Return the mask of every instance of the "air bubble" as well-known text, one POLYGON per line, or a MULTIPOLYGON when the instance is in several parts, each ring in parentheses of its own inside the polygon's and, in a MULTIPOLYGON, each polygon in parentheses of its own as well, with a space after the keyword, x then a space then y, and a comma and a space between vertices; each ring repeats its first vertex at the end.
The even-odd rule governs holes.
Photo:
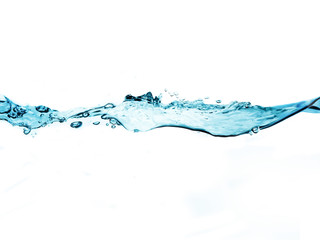
POLYGON ((82 122, 80 121, 75 121, 77 122, 73 122, 69 125, 73 128, 78 128, 82 126, 82 122))
POLYGON ((110 118, 110 123, 113 124, 117 124, 117 120, 113 118, 111 120, 110 118))
POLYGON ((108 104, 104 105, 105 110, 106 109, 110 108, 114 108, 115 106, 115 105, 111 103, 106 103, 108 104))
POLYGON ((110 124, 115 125, 121 125, 119 121, 117 119, 113 118, 109 118, 109 120, 110 124))
POLYGON ((109 118, 108 114, 104 114, 101 116, 102 117, 100 118, 105 120, 109 118))
POLYGON ((66 118, 64 117, 60 118, 58 118, 58 120, 61 124, 62 123, 66 121, 66 118))

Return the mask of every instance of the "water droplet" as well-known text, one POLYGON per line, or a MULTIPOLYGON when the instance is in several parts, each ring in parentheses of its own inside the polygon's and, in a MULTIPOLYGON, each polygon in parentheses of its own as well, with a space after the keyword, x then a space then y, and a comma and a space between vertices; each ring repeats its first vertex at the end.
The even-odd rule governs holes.
POLYGON ((251 131, 255 134, 256 134, 260 131, 259 127, 254 127, 254 129, 253 127, 251 131))
POLYGON ((116 128, 116 125, 111 125, 111 128, 114 129, 116 128))
POLYGON ((93 121, 93 125, 99 125, 101 123, 98 121, 94 122, 93 121))
POLYGON ((220 104, 221 102, 221 100, 216 100, 216 103, 220 104))
POLYGON ((109 126, 109 123, 106 123, 106 126, 109 126))
POLYGON ((140 132, 140 130, 136 129, 134 129, 134 132, 140 132))
POLYGON ((27 135, 31 132, 31 129, 29 128, 24 128, 23 131, 24 134, 27 135))
POLYGON ((75 121, 77 122, 73 122, 69 125, 73 128, 78 128, 82 126, 82 122, 80 121, 75 121))
POLYGON ((31 135, 34 139, 37 134, 37 132, 32 131, 31 134, 31 135))

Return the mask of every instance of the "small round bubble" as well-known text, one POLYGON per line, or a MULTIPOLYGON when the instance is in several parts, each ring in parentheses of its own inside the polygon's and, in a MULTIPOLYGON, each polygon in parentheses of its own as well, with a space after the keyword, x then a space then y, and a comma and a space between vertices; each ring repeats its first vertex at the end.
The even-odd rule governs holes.
POLYGON ((114 125, 118 123, 118 121, 116 119, 112 118, 111 120, 110 118, 110 123, 114 125))
POLYGON ((253 127, 251 131, 256 134, 260 131, 259 127, 254 127, 254 129, 253 127))
POLYGON ((78 128, 82 126, 82 122, 80 121, 75 121, 77 122, 73 122, 69 125, 73 128, 78 128))

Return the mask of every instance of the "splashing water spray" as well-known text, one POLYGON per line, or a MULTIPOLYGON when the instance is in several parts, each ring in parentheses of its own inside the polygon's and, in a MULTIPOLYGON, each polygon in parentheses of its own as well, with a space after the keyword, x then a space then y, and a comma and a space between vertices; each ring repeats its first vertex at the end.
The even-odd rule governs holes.
POLYGON ((236 136, 244 134, 255 134, 262 130, 272 126, 300 112, 320 113, 320 98, 284 105, 269 107, 255 106, 248 102, 240 102, 234 101, 224 106, 219 99, 215 102, 218 104, 205 104, 203 100, 189 101, 178 99, 167 104, 161 103, 161 96, 153 96, 151 91, 143 95, 139 96, 127 95, 122 103, 116 105, 112 103, 84 110, 75 109, 65 112, 61 112, 42 105, 36 106, 21 106, 13 102, 5 96, 0 95, 0 120, 8 121, 11 125, 22 127, 24 134, 29 134, 32 130, 47 126, 54 123, 64 123, 71 119, 72 123, 69 125, 73 128, 79 128, 83 126, 83 122, 88 121, 93 118, 99 120, 92 122, 94 126, 102 123, 113 128, 121 126, 130 131, 141 132, 163 127, 178 127, 207 133, 216 136, 225 137, 236 136))

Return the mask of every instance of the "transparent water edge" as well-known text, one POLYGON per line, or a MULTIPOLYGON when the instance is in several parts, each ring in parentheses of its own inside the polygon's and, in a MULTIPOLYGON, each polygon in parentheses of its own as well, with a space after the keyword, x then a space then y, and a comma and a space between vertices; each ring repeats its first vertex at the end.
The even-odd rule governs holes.
POLYGON ((243 134, 254 134, 264 129, 272 126, 300 112, 320 113, 320 98, 290 104, 271 107, 265 107, 251 104, 250 102, 242 102, 234 101, 228 104, 221 104, 221 100, 217 100, 215 104, 207 104, 202 100, 191 101, 183 100, 176 100, 167 104, 161 103, 161 95, 153 97, 153 93, 149 92, 140 96, 127 95, 122 103, 116 105, 112 103, 107 103, 106 105, 86 109, 80 108, 76 108, 65 112, 61 112, 42 105, 36 106, 22 106, 13 102, 5 96, 0 95, 0 120, 8 121, 11 125, 22 127, 25 134, 29 134, 32 130, 47 126, 54 123, 61 124, 71 120, 70 127, 75 128, 83 127, 83 122, 92 122, 93 125, 99 125, 103 124, 112 128, 117 126, 121 126, 130 131, 141 132, 163 127, 176 127, 203 132, 216 136, 225 137, 242 135, 243 134))

